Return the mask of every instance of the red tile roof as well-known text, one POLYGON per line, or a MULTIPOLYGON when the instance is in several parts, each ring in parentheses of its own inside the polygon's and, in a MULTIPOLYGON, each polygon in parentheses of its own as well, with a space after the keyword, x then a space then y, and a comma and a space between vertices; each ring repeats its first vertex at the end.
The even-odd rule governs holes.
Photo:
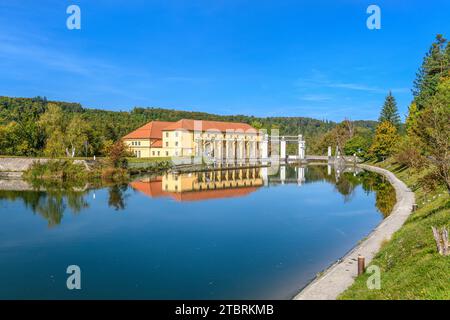
POLYGON ((195 201, 212 199, 229 198, 246 196, 255 191, 258 190, 258 187, 244 187, 198 191, 178 192, 168 192, 162 190, 162 178, 159 177, 155 180, 144 180, 131 182, 130 184, 132 188, 143 193, 151 198, 164 197, 168 196, 177 201, 183 202, 184 201, 195 201))
POLYGON ((182 129, 190 131, 199 130, 205 131, 210 130, 210 131, 215 130, 222 132, 226 132, 228 130, 234 130, 247 132, 252 131, 256 132, 257 130, 251 126, 245 123, 226 122, 218 121, 193 120, 191 119, 183 119, 176 122, 154 121, 148 123, 123 137, 123 139, 159 139, 152 144, 152 147, 162 147, 162 131, 170 131, 178 129, 182 129))
POLYGON ((211 130, 217 130, 222 132, 226 132, 228 130, 243 130, 241 131, 254 130, 256 133, 256 129, 248 124, 244 123, 227 122, 217 121, 195 120, 189 119, 183 119, 171 124, 162 130, 167 130, 169 131, 178 129, 182 129, 192 131, 201 129, 202 131, 211 130))
POLYGON ((148 123, 123 137, 123 139, 162 139, 162 130, 166 127, 174 123, 172 122, 160 121, 152 121, 148 123))
POLYGON ((171 197, 178 201, 182 202, 187 201, 195 201, 215 199, 228 198, 241 197, 246 196, 255 191, 259 188, 255 187, 240 187, 238 188, 219 189, 213 190, 193 191, 176 193, 172 192, 170 193, 171 197))
POLYGON ((162 139, 157 139, 159 140, 154 140, 152 144, 151 145, 152 148, 162 148, 162 139))

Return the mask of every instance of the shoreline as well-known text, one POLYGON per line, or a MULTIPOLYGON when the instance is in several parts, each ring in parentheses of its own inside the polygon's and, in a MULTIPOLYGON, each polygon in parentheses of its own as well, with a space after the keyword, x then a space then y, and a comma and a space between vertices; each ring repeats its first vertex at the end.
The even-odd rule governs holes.
POLYGON ((396 191, 396 197, 397 201, 390 215, 386 218, 360 243, 348 252, 345 256, 334 263, 306 286, 297 294, 293 298, 293 300, 336 300, 339 295, 352 285, 357 275, 357 261, 358 255, 365 256, 366 266, 368 266, 381 247, 382 243, 390 239, 395 232, 401 228, 406 220, 412 212, 412 207, 415 202, 415 195, 407 186, 390 171, 378 167, 362 164, 358 164, 359 168, 381 174, 387 178, 396 191))

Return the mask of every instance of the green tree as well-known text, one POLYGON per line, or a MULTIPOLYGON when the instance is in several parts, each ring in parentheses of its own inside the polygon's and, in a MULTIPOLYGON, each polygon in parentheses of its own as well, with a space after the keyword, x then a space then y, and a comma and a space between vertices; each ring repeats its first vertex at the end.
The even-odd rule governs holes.
POLYGON ((41 115, 38 122, 39 126, 43 129, 46 135, 46 139, 44 151, 44 155, 54 158, 60 156, 64 155, 65 146, 64 141, 64 115, 61 109, 58 105, 49 102, 47 109, 44 114, 41 115))
POLYGON ((27 140, 21 140, 20 128, 18 124, 14 121, 4 125, 0 125, 0 155, 25 155, 28 144, 27 140))
POLYGON ((358 134, 359 135, 356 135, 352 138, 347 141, 344 147, 345 156, 346 155, 351 155, 356 154, 358 157, 365 158, 367 157, 367 154, 370 147, 370 143, 371 141, 369 137, 358 134))
POLYGON ((438 34, 434 42, 427 53, 420 68, 416 76, 413 89, 414 101, 416 103, 418 111, 422 110, 425 106, 428 99, 436 93, 437 87, 442 77, 449 74, 448 73, 450 69, 449 56, 449 47, 446 39, 442 35, 438 34))
POLYGON ((254 128, 258 130, 262 129, 263 127, 263 126, 262 122, 258 121, 259 120, 255 120, 251 122, 250 125, 254 128))
POLYGON ((445 185, 450 193, 450 99, 450 78, 447 78, 438 85, 436 94, 427 101, 425 101, 424 109, 418 114, 417 122, 413 129, 413 132, 419 143, 421 149, 425 156, 425 161, 431 171, 425 179, 430 186, 436 183, 441 183, 445 185))
POLYGON ((380 123, 386 121, 390 122, 393 125, 397 128, 397 131, 400 127, 401 123, 396 101, 394 96, 393 96, 391 92, 389 92, 385 99, 384 105, 383 106, 378 120, 380 123))
POLYGON ((412 102, 409 107, 408 110, 408 115, 406 119, 406 131, 408 135, 410 135, 413 128, 416 124, 418 114, 418 110, 417 105, 415 102, 412 102))
POLYGON ((71 120, 67 128, 65 136, 66 146, 66 152, 68 156, 83 155, 86 153, 88 155, 92 154, 93 147, 90 143, 90 136, 92 129, 88 122, 83 120, 81 116, 77 114, 71 120))
POLYGON ((393 154, 394 150, 399 138, 398 136, 396 127, 388 121, 383 121, 385 122, 380 123, 376 130, 376 132, 371 146, 369 152, 373 156, 378 160, 385 160, 389 156, 393 154))
POLYGON ((49 134, 56 130, 62 130, 64 123, 63 124, 64 115, 61 109, 58 105, 51 103, 49 103, 46 112, 41 115, 39 120, 39 124, 44 130, 47 134, 49 134))
POLYGON ((45 147, 44 151, 44 155, 48 157, 54 158, 59 157, 64 155, 65 145, 63 139, 63 132, 58 128, 56 129, 52 133, 51 132, 47 138, 45 147))

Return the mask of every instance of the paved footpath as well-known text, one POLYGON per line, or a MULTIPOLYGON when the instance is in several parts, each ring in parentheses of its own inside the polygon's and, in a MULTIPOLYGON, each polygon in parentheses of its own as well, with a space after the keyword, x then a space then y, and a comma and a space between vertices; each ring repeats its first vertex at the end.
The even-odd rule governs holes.
POLYGON ((368 265, 379 250, 383 241, 390 239, 394 232, 400 229, 412 211, 412 207, 415 202, 414 193, 390 171, 376 167, 361 164, 360 167, 366 170, 375 172, 384 175, 395 188, 397 202, 391 214, 378 225, 367 238, 343 258, 328 269, 320 276, 303 289, 299 294, 294 297, 295 300, 334 300, 353 283, 357 275, 357 258, 360 255, 365 257, 366 265, 368 265))

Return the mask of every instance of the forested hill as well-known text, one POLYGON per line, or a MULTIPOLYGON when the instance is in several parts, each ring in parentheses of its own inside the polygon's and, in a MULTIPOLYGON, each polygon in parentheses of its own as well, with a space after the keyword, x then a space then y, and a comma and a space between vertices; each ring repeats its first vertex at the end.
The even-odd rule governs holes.
MULTIPOLYGON (((223 121, 244 122, 259 128, 271 129, 276 128, 280 130, 280 134, 291 135, 303 134, 307 137, 316 137, 324 134, 336 126, 336 122, 326 121, 303 117, 269 117, 265 118, 241 115, 219 115, 202 112, 173 110, 169 109, 137 107, 128 112, 122 111, 113 111, 85 108, 78 103, 55 101, 49 101, 45 98, 40 97, 32 98, 16 98, 0 96, 0 147, 2 146, 1 141, 8 134, 17 134, 16 140, 25 139, 28 143, 22 146, 22 150, 17 150, 18 146, 9 146, 10 153, 19 154, 39 154, 44 147, 45 141, 45 128, 39 127, 42 123, 41 118, 51 104, 61 107, 62 115, 61 119, 64 123, 60 128, 66 128, 73 117, 81 118, 86 131, 86 135, 90 143, 90 152, 101 155, 101 150, 106 141, 115 141, 129 132, 152 120, 171 121, 176 121, 184 118, 223 121), (20 128, 19 132, 8 132, 20 128)), ((373 130, 376 125, 376 121, 354 121, 355 126, 367 128, 373 130)), ((7 150, 0 150, 0 154, 6 154, 7 150)))

